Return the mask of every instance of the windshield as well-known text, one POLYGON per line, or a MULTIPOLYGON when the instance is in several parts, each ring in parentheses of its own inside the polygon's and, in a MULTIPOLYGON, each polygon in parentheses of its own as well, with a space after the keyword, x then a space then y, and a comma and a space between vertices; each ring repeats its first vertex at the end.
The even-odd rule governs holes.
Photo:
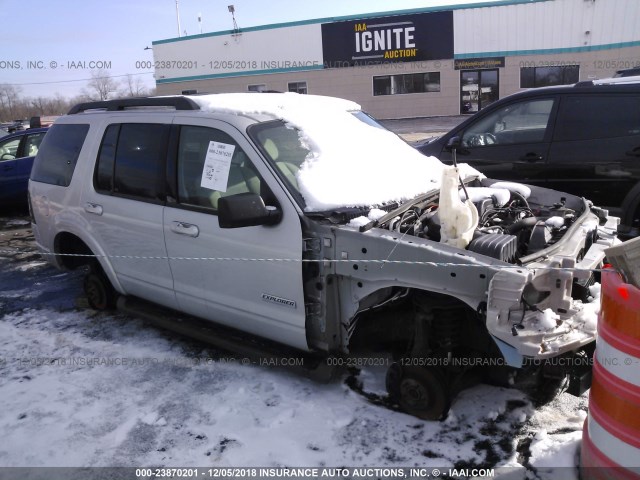
POLYGON ((332 112, 331 117, 309 121, 302 129, 284 120, 261 123, 250 129, 250 134, 264 154, 278 168, 278 172, 301 203, 306 211, 323 211, 343 207, 366 206, 378 206, 409 199, 438 187, 442 169, 442 163, 432 157, 425 157, 362 111, 352 112, 332 112))

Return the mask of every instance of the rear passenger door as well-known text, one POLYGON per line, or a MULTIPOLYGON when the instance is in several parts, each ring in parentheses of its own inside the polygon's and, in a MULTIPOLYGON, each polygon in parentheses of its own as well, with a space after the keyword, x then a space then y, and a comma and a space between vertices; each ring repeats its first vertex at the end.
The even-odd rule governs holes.
POLYGON ((180 118, 175 126, 175 171, 171 174, 175 196, 168 202, 164 214, 164 234, 174 280, 174 287, 180 309, 203 318, 303 349, 307 348, 305 328, 305 311, 301 260, 302 254, 302 236, 300 220, 295 207, 247 139, 231 125, 218 121, 180 118), (267 205, 277 206, 282 212, 282 221, 276 225, 223 229, 219 227, 217 212, 220 197, 247 192, 260 194, 267 205), (205 160, 211 148, 225 152, 230 160, 227 171, 223 168, 210 177, 205 170, 205 160), (267 260, 285 258, 293 261, 267 260))
POLYGON ((109 262, 126 294, 133 295, 173 308, 177 307, 173 287, 173 281, 164 242, 163 227, 163 214, 165 195, 167 146, 170 128, 170 124, 136 118, 112 117, 103 134, 92 183, 86 186, 82 201, 82 212, 93 237, 104 250, 105 262, 109 262))
POLYGON ((561 100, 557 123, 549 156, 551 169, 548 187, 586 197, 597 205, 605 207, 619 207, 627 194, 640 179, 640 94, 584 94, 566 95, 561 100))

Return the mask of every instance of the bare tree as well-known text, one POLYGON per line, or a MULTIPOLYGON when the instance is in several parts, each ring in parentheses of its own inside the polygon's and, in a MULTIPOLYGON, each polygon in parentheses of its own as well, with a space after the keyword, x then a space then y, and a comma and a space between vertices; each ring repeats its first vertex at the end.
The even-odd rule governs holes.
POLYGON ((28 104, 34 109, 41 114, 46 114, 47 107, 49 102, 47 98, 40 96, 28 99, 28 104))
POLYGON ((122 81, 123 88, 120 92, 121 96, 126 97, 138 97, 147 95, 147 90, 144 85, 140 77, 135 77, 129 73, 122 81))
POLYGON ((9 84, 0 84, 0 117, 6 120, 10 120, 14 119, 16 113, 16 108, 19 101, 20 88, 9 84))
POLYGON ((45 110, 46 114, 51 115, 60 115, 65 114, 76 102, 74 100, 65 98, 57 91, 54 97, 48 98, 47 105, 45 110))
POLYGON ((90 80, 87 85, 89 90, 87 93, 84 89, 82 93, 85 93, 93 99, 98 100, 107 100, 112 93, 116 92, 117 84, 115 80, 103 69, 101 69, 92 71, 90 80))

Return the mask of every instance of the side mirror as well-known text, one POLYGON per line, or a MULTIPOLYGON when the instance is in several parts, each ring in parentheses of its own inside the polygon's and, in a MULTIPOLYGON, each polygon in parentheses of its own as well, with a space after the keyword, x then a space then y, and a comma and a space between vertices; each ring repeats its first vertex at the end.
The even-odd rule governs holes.
POLYGON ((266 207, 263 200, 259 195, 252 193, 242 193, 225 197, 221 197, 218 202, 218 217, 220 228, 233 228, 262 225, 273 225, 280 222, 282 214, 279 209, 272 207, 266 207))
POLYGON ((456 168, 457 166, 457 150, 461 145, 461 137, 457 136, 453 136, 448 140, 447 145, 447 149, 452 152, 452 158, 453 164, 456 168))
POLYGON ((461 137, 459 136, 452 136, 448 141, 446 146, 449 151, 460 148, 461 144, 461 137))

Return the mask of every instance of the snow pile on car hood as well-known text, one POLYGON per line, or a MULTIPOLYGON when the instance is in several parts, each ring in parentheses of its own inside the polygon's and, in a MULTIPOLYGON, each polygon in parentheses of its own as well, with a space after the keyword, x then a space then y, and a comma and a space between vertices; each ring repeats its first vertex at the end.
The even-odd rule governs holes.
MULTIPOLYGON (((436 157, 426 157, 400 139, 394 133, 361 120, 354 113, 361 111, 361 107, 353 102, 331 97, 286 93, 282 94, 222 94, 190 97, 206 111, 243 114, 266 114, 283 120, 292 127, 298 129, 302 144, 310 151, 297 176, 300 190, 305 200, 307 211, 319 211, 346 206, 369 206, 410 199, 417 195, 439 187, 443 165, 436 157)), ((462 176, 481 174, 477 171, 466 165, 461 165, 462 176)))

